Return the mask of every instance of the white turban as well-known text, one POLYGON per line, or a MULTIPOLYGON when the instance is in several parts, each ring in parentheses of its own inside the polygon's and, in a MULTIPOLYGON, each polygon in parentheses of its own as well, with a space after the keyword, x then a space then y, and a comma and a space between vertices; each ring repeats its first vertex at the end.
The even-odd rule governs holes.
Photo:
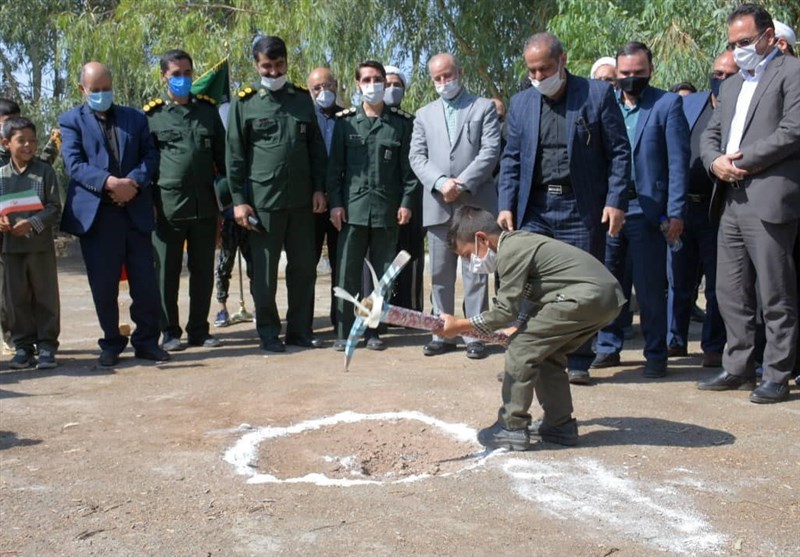
POLYGON ((592 66, 590 72, 590 78, 594 79, 595 73, 601 66, 608 65, 612 67, 616 68, 616 59, 611 57, 600 57, 592 66))
POLYGON ((384 68, 387 75, 398 75, 403 84, 404 87, 407 87, 407 83, 405 75, 402 72, 398 67, 389 65, 385 65, 384 68))
POLYGON ((773 20, 773 24, 775 29, 775 38, 784 38, 790 46, 794 47, 796 43, 796 35, 793 29, 787 25, 777 20, 773 20))

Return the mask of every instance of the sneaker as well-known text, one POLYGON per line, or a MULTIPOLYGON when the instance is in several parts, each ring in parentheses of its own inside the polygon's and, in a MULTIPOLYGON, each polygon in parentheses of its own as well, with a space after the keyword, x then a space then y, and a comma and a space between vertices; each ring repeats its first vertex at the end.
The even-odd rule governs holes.
POLYGON ((222 309, 217 312, 215 317, 214 324, 215 327, 226 327, 230 325, 230 317, 227 309, 222 309))
POLYGON ((493 425, 480 431, 477 436, 478 442, 488 449, 498 449, 503 448, 514 451, 525 451, 532 448, 530 441, 528 429, 508 430, 498 421, 493 425))
POLYGON ((529 436, 532 440, 540 440, 566 446, 575 446, 578 442, 578 431, 576 419, 572 419, 567 422, 559 426, 555 426, 548 424, 541 420, 534 421, 528 426, 529 436))
POLYGON ((180 338, 167 338, 163 343, 162 348, 167 351, 170 352, 183 351, 185 348, 181 343, 180 338))
POLYGON ((55 353, 49 350, 45 349, 40 349, 39 354, 37 366, 36 366, 38 370, 52 369, 58 366, 55 357, 55 353))
POLYGON ((197 346, 205 348, 215 348, 221 346, 222 342, 217 338, 211 335, 207 335, 207 336, 196 339, 190 338, 187 343, 192 346, 197 346))
POLYGON ((12 359, 10 363, 10 369, 24 369, 32 367, 35 365, 35 360, 31 352, 24 349, 17 349, 15 355, 12 359))

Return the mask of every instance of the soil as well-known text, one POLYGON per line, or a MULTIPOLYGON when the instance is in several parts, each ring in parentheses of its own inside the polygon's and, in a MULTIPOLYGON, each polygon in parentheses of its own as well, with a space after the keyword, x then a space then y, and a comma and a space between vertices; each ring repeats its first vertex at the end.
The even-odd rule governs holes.
MULTIPOLYGON (((422 356, 425 332, 389 329, 386 352, 358 349, 346 373, 342 354, 330 349, 334 337, 327 319, 330 276, 319 277, 315 324, 326 349, 289 348, 284 355, 261 352, 250 322, 212 330, 225 343, 218 349, 188 348, 163 365, 146 365, 127 350, 118 367, 108 370, 96 367, 99 329, 80 258, 70 254, 59 260, 62 301, 62 345, 56 370, 11 371, 5 355, 0 366, 0 556, 202 556, 501 555, 613 557, 668 555, 800 556, 800 388, 792 386, 790 402, 765 406, 749 403, 747 391, 713 393, 697 391, 694 383, 718 371, 701 367, 699 343, 690 344, 690 357, 671 359, 668 377, 653 381, 642 377, 641 334, 626 344, 621 367, 594 371, 592 386, 572 388, 581 444, 570 448, 544 443, 527 452, 484 451, 475 440, 476 430, 494 423, 500 395, 501 348, 480 362, 465 358, 464 349, 432 358, 422 356)), ((285 288, 279 286, 279 305, 285 312, 285 288)), ((181 293, 184 312, 188 286, 184 277, 181 293)), ((692 324, 692 338, 699 338, 699 324, 692 324)), ((239 296, 232 296, 228 309, 235 310, 239 296)))

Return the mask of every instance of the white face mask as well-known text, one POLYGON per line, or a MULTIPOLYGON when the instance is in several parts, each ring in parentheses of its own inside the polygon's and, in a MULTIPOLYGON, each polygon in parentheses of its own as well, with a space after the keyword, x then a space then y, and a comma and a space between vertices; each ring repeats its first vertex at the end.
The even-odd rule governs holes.
POLYGON ((748 71, 754 70, 763 59, 765 56, 757 53, 756 46, 759 39, 752 44, 746 47, 736 47, 733 53, 734 59, 737 65, 742 69, 748 71))
POLYGON ((560 65, 556 73, 540 81, 532 78, 530 80, 534 88, 536 88, 539 93, 544 96, 551 97, 559 91, 563 83, 562 73, 560 65))
POLYGON ((271 91, 277 91, 285 85, 287 80, 286 75, 282 75, 282 76, 275 78, 267 76, 261 76, 261 84, 265 87, 271 91))
POLYGON ((384 98, 384 83, 372 83, 370 84, 361 85, 361 96, 363 101, 371 105, 376 105, 381 103, 384 98))
POLYGON ((436 91, 441 97, 445 99, 450 100, 457 96, 461 88, 459 79, 457 78, 452 79, 452 80, 442 84, 435 84, 436 91))
POLYGON ((332 106, 335 102, 336 96, 332 91, 326 90, 322 90, 316 97, 316 103, 322 108, 328 108, 332 106))
POLYGON ((404 88, 400 87, 391 87, 385 90, 384 102, 389 106, 398 106, 401 102, 403 98, 404 94, 404 88))
POLYGON ((487 254, 482 258, 477 257, 478 245, 478 239, 476 235, 475 242, 475 252, 471 254, 470 263, 470 269, 472 273, 479 274, 492 274, 496 271, 497 265, 497 255, 495 251, 490 248, 487 248, 487 254))

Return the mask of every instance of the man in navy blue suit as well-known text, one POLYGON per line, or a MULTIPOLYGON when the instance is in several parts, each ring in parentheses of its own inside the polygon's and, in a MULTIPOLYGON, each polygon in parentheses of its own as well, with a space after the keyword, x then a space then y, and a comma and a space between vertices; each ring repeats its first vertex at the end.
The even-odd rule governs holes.
POLYGON ((60 115, 59 122, 62 132, 62 154, 69 180, 60 229, 79 237, 91 291, 103 335, 99 342, 101 349, 99 364, 103 367, 115 366, 129 339, 119 333, 118 293, 122 266, 126 269, 132 298, 131 317, 137 326, 130 340, 137 358, 155 361, 169 360, 169 355, 158 346, 159 330, 159 294, 154 267, 151 233, 154 229, 154 211, 150 184, 159 167, 159 153, 153 143, 144 114, 132 108, 113 104, 112 76, 107 67, 97 62, 89 62, 81 70, 79 88, 87 102, 60 115))
MULTIPOLYGON (((621 234, 616 238, 609 238, 606 248, 606 267, 622 282, 627 250, 632 250, 633 283, 640 306, 641 326, 645 342, 644 353, 646 360, 644 376, 648 378, 665 377, 667 367, 666 256, 667 242, 675 242, 682 234, 688 181, 689 153, 689 128, 682 109, 682 97, 650 86, 649 82, 653 71, 652 52, 641 42, 629 42, 617 51, 617 84, 620 91, 618 103, 624 119, 633 155, 629 206, 621 234), (667 223, 666 234, 659 228, 662 221, 667 223)), ((596 358, 592 368, 612 367, 620 364, 620 353, 624 340, 621 324, 618 319, 598 333, 596 358)))
MULTIPOLYGON (((524 57, 532 87, 512 97, 507 120, 508 141, 501 160, 498 224, 508 230, 520 229, 545 235, 578 247, 603 261, 607 233, 615 237, 622 228, 628 201, 628 180, 630 173, 630 148, 623 120, 610 85, 603 81, 589 80, 570 74, 566 69, 567 56, 559 39, 550 33, 540 33, 529 37, 524 49, 524 57)), ((590 341, 568 357, 567 371, 571 383, 584 384, 589 382, 589 367, 594 357, 590 341)))
POLYGON ((738 72, 732 53, 726 50, 715 59, 710 80, 711 89, 683 97, 683 108, 690 130, 690 147, 691 153, 685 225, 681 238, 683 246, 678 252, 668 251, 669 294, 668 299, 668 311, 669 326, 668 343, 669 357, 687 356, 688 334, 694 294, 699 267, 705 276, 706 309, 701 338, 701 346, 703 353, 703 367, 721 367, 722 355, 726 340, 725 326, 719 311, 716 295, 716 272, 718 223, 711 220, 709 213, 713 183, 700 156, 700 138, 710 120, 717 103, 720 85, 724 80, 738 72))

